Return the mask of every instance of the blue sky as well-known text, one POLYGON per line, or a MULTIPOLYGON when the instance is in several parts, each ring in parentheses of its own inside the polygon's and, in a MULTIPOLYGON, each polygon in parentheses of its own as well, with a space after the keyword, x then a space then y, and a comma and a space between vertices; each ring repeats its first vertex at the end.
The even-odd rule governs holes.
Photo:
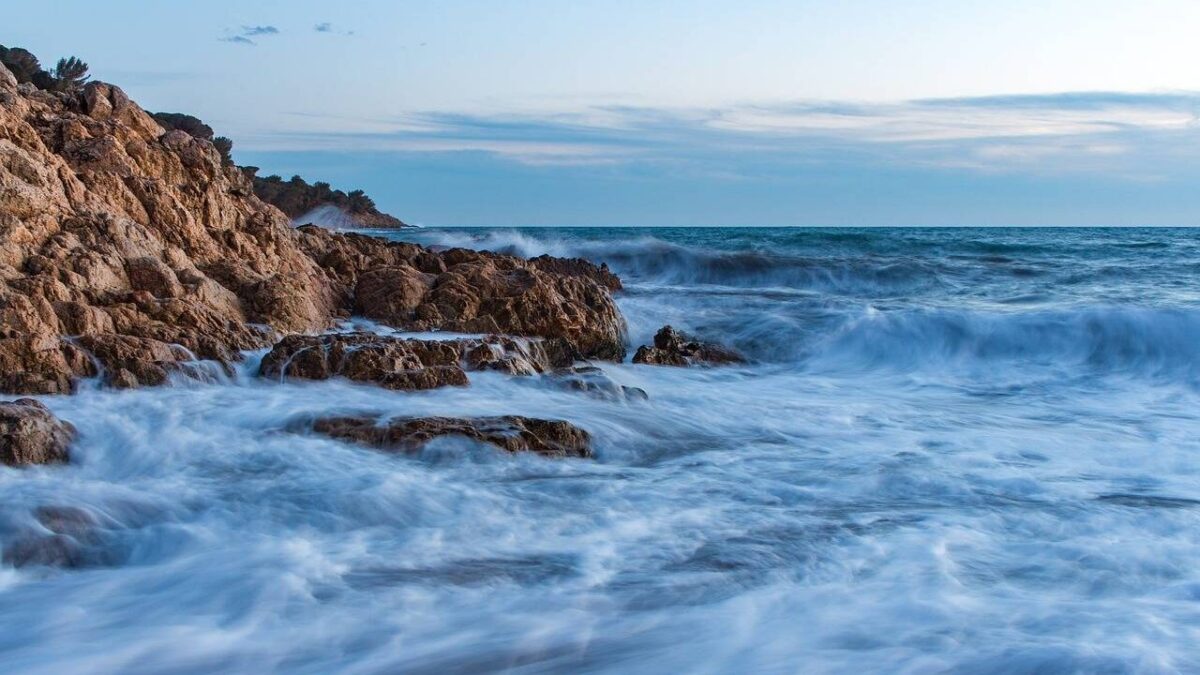
POLYGON ((1200 224, 1200 3, 1189 0, 826 1, 660 2, 237 2, 59 2, 6 9, 0 44, 27 46, 47 62, 71 53, 90 61, 95 76, 121 85, 147 109, 195 113, 234 141, 237 160, 277 173, 366 188, 379 204, 407 221, 427 224, 876 225, 899 224, 1200 224))

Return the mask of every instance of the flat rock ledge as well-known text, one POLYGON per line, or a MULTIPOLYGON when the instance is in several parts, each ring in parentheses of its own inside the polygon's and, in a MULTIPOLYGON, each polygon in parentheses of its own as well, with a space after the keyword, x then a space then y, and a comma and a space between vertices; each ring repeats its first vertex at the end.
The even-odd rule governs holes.
POLYGON ((320 434, 372 448, 392 452, 416 452, 433 439, 448 436, 457 436, 488 444, 512 453, 531 452, 550 458, 592 458, 591 439, 588 432, 565 421, 512 416, 465 418, 433 417, 380 419, 375 416, 322 418, 313 423, 312 430, 320 434))
POLYGON ((258 373, 264 378, 320 380, 342 377, 359 382, 369 382, 393 390, 423 390, 446 386, 468 386, 466 371, 494 370, 515 375, 533 375, 572 365, 579 355, 566 340, 521 339, 494 335, 481 338, 462 338, 446 340, 423 340, 355 332, 338 334, 289 336, 277 344, 263 359, 258 373))
POLYGON ((65 463, 69 461, 69 447, 76 434, 73 426, 56 418, 44 404, 32 399, 19 399, 15 401, 0 403, 0 464, 12 466, 65 463))
POLYGON ((667 325, 660 329, 654 337, 654 344, 639 347, 633 358, 633 363, 667 366, 723 365, 746 363, 746 358, 734 350, 717 344, 699 341, 667 325))

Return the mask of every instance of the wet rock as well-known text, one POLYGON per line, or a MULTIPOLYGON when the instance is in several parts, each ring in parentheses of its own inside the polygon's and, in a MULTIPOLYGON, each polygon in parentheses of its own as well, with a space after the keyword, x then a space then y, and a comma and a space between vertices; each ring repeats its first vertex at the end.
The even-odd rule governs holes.
POLYGON ((85 567, 118 564, 123 556, 121 551, 112 547, 110 542, 105 541, 108 530, 92 513, 84 509, 71 506, 48 505, 36 507, 32 513, 36 526, 23 529, 3 546, 2 562, 13 567, 44 566, 73 569, 85 567))
POLYGON ((349 441, 377 449, 401 452, 414 452, 436 437, 457 436, 492 445, 510 452, 532 452, 548 457, 591 457, 590 435, 585 431, 563 420, 548 420, 516 416, 470 418, 429 417, 419 418, 395 418, 384 421, 371 417, 343 417, 319 419, 313 425, 313 431, 341 440, 349 441))
POLYGON ((649 398, 644 389, 619 384, 606 374, 601 368, 594 366, 577 366, 553 371, 549 380, 561 388, 582 393, 591 397, 611 401, 643 401, 649 398))
POLYGON ((38 464, 66 463, 69 459, 69 447, 75 436, 75 429, 71 425, 56 418, 44 404, 32 399, 19 399, 12 402, 0 402, 0 463, 11 466, 22 466, 38 464))
POLYGON ((545 257, 528 260, 499 254, 458 249, 434 252, 412 244, 386 241, 352 233, 334 233, 308 226, 300 228, 302 244, 318 263, 336 277, 357 313, 397 328, 422 331, 435 330, 475 333, 493 333, 567 340, 583 357, 618 360, 624 357, 625 323, 610 294, 610 289, 620 288, 620 280, 606 268, 580 259, 567 260, 545 257))
POLYGON ((318 380, 341 377, 360 382, 368 382, 399 390, 417 390, 448 386, 467 386, 466 370, 497 370, 516 375, 540 373, 573 362, 573 353, 566 347, 554 341, 521 340, 502 336, 440 340, 407 339, 370 333, 345 333, 314 336, 296 335, 285 337, 263 359, 259 373, 261 377, 318 380))
POLYGON ((633 358, 633 363, 670 366, 717 365, 746 363, 745 358, 736 351, 720 345, 698 341, 676 330, 670 326, 665 326, 655 334, 653 346, 640 346, 633 358))
POLYGON ((71 394, 76 377, 95 375, 94 366, 84 351, 55 336, 27 336, 0 339, 0 391, 21 394, 71 394))
POLYGON ((613 291, 619 291, 624 288, 619 277, 608 268, 607 264, 603 263, 597 265, 581 258, 559 258, 545 255, 529 259, 529 263, 543 271, 562 276, 572 276, 588 278, 613 291))
POLYGON ((104 334, 84 336, 78 339, 78 345, 92 355, 100 365, 104 385, 123 389, 144 386, 155 386, 167 383, 172 372, 190 372, 182 369, 182 364, 193 359, 188 351, 157 340, 126 335, 104 334))
POLYGON ((461 352, 455 344, 432 341, 398 339, 366 333, 352 333, 315 336, 294 335, 284 338, 263 358, 259 373, 261 377, 318 380, 341 377, 360 382, 370 382, 386 388, 400 390, 419 390, 447 386, 467 386, 468 379, 460 364, 461 352))
POLYGON ((17 538, 3 548, 3 553, 0 559, 5 564, 18 568, 36 565, 69 568, 83 567, 85 557, 83 547, 75 538, 59 534, 43 535, 27 534, 17 538))

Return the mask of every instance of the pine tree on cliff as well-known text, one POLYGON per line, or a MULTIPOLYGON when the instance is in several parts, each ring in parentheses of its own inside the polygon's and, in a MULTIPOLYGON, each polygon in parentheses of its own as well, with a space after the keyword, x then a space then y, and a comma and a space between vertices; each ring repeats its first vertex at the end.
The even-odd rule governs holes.
POLYGON ((73 56, 59 60, 53 74, 43 69, 37 57, 27 50, 18 47, 8 48, 0 46, 0 60, 13 74, 19 83, 31 83, 41 89, 51 91, 73 91, 88 80, 88 64, 73 56))
POLYGON ((233 161, 231 153, 233 145, 233 141, 227 137, 219 136, 212 139, 213 144, 220 153, 222 158, 223 163, 227 166, 233 165, 233 161))
POLYGON ((29 83, 34 81, 38 74, 44 72, 37 57, 27 50, 18 47, 10 48, 0 46, 0 60, 13 74, 19 83, 29 83))
POLYGON ((55 77, 58 89, 64 91, 72 91, 83 85, 89 78, 88 73, 89 65, 76 57, 60 58, 55 69, 55 77))

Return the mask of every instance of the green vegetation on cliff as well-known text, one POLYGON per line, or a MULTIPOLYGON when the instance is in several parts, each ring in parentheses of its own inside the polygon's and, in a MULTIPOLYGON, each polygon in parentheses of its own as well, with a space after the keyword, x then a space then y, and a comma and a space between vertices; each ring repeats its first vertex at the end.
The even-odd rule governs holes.
POLYGON ((0 45, 0 60, 15 77, 19 83, 30 83, 42 90, 64 92, 75 91, 88 80, 88 64, 74 56, 59 59, 52 73, 43 69, 37 57, 27 50, 19 47, 10 48, 0 45))
POLYGON ((297 175, 286 181, 276 174, 262 178, 254 175, 255 167, 242 167, 252 176, 256 195, 261 199, 276 206, 294 220, 323 206, 332 205, 342 210, 358 225, 364 227, 403 227, 404 223, 389 215, 378 211, 373 201, 361 189, 348 192, 331 188, 329 183, 318 181, 310 185, 304 179, 297 175))

